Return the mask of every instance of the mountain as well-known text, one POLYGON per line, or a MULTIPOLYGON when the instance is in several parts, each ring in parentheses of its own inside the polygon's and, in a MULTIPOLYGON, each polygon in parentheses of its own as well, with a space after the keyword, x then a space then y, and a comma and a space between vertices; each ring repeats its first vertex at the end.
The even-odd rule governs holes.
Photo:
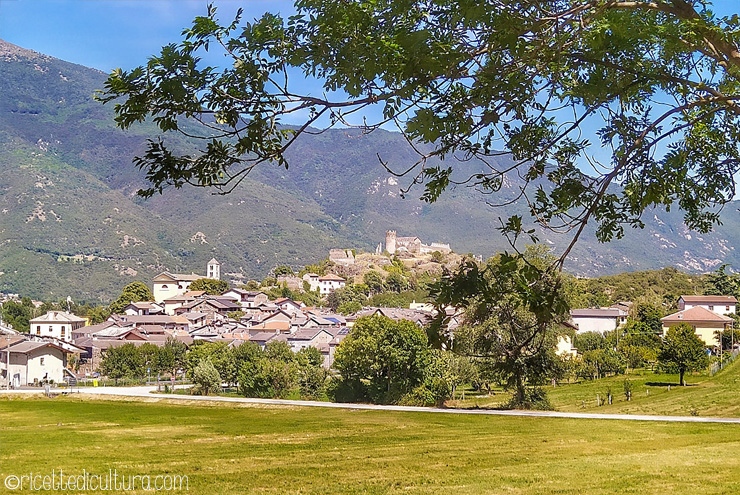
MULTIPOLYGON (((93 101, 93 93, 104 86, 106 74, 0 41, 0 213, 0 290, 46 299, 60 299, 70 295, 78 300, 109 302, 125 284, 135 279, 147 282, 161 270, 204 273, 207 260, 216 257, 231 280, 261 278, 278 263, 298 267, 323 259, 333 247, 373 251, 389 228, 401 235, 416 235, 426 242, 450 243, 454 251, 488 256, 509 246, 498 232, 499 218, 527 211, 522 204, 498 209, 487 206, 489 197, 472 188, 460 186, 447 191, 434 205, 420 202, 421 188, 413 189, 402 199, 400 192, 414 179, 394 176, 381 165, 378 156, 393 170, 401 171, 415 161, 414 153, 399 134, 381 130, 368 134, 338 128, 299 139, 289 153, 289 170, 267 165, 254 170, 236 191, 225 196, 195 187, 169 191, 145 201, 134 194, 143 184, 143 174, 131 164, 131 158, 142 151, 146 139, 157 133, 149 123, 124 132, 114 127, 112 107, 93 101)), ((724 262, 740 266, 735 249, 740 228, 734 206, 724 214, 725 225, 710 235, 698 235, 685 229, 680 212, 652 211, 643 231, 630 231, 625 239, 603 245, 586 235, 573 250, 567 269, 582 276, 672 266, 693 272, 711 271, 724 262)), ((567 238, 543 232, 539 238, 558 251, 567 238)), ((514 179, 506 183, 498 199, 514 197, 520 184, 514 179)), ((484 169, 481 162, 455 163, 462 175, 484 169)))

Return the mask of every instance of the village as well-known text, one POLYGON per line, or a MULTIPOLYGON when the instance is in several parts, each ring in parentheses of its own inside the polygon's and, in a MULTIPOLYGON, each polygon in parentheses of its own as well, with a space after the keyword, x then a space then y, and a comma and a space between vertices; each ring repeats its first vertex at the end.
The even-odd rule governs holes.
MULTIPOLYGON (((98 376, 101 361, 108 350, 127 344, 139 346, 148 343, 163 347, 169 338, 191 347, 194 341, 227 342, 229 346, 237 346, 246 341, 256 343, 264 348, 269 342, 286 342, 294 352, 310 346, 321 352, 324 368, 331 368, 335 351, 358 317, 378 314, 397 320, 410 320, 422 328, 434 317, 431 304, 420 303, 411 308, 365 308, 348 317, 325 308, 309 307, 302 302, 286 298, 270 299, 265 292, 235 287, 216 296, 188 288, 198 279, 221 280, 221 265, 216 259, 211 259, 206 268, 206 275, 163 272, 151 279, 152 301, 132 301, 118 314, 112 314, 104 323, 90 324, 89 320, 66 311, 51 311, 30 320, 30 332, 24 333, 0 324, 0 387, 5 388, 76 383, 81 379, 98 376)), ((281 276, 277 280, 286 286, 296 287, 301 286, 323 297, 347 285, 347 279, 333 273, 322 275, 307 273, 302 278, 281 276)), ((450 245, 436 244, 425 246, 418 237, 396 238, 395 232, 389 231, 386 236, 387 254, 411 256, 435 252, 451 253, 450 245)), ((355 263, 352 250, 330 250, 329 259, 333 264, 346 267, 355 263)))
MULTIPOLYGON (((22 333, 3 324, 0 328, 0 388, 17 388, 53 384, 64 386, 100 375, 100 364, 109 350, 128 344, 139 346, 147 343, 162 347, 169 341, 177 341, 190 348, 195 342, 225 343, 228 347, 237 347, 247 341, 264 349, 269 343, 284 342, 294 353, 311 347, 319 351, 324 369, 332 368, 336 351, 357 320, 365 316, 378 315, 397 321, 410 321, 420 328, 426 327, 438 314, 433 305, 424 301, 415 302, 406 307, 363 307, 347 315, 326 307, 308 305, 288 297, 270 298, 264 290, 233 287, 219 294, 209 294, 203 290, 190 290, 191 284, 198 280, 220 281, 222 277, 220 262, 212 258, 206 266, 206 275, 161 272, 151 280, 152 300, 131 302, 101 323, 90 324, 89 320, 63 310, 50 311, 29 321, 29 333, 22 333)), ((716 349, 723 333, 734 335, 733 328, 737 300, 732 296, 681 295, 677 303, 678 311, 661 318, 663 336, 673 326, 683 323, 689 324, 708 349, 716 349)), ((577 357, 579 350, 573 346, 574 336, 587 333, 605 335, 624 326, 630 313, 631 302, 620 302, 609 307, 577 308, 570 311, 571 317, 557 341, 556 352, 561 357, 577 357)), ((399 256, 416 263, 434 253, 447 255, 453 252, 448 245, 439 244, 423 245, 418 237, 397 237, 395 231, 387 231, 384 255, 380 245, 376 251, 376 260, 399 256)), ((324 298, 353 282, 332 272, 321 275, 309 272, 300 277, 294 275, 278 277, 285 287, 301 285, 307 290, 324 298)), ((351 267, 356 261, 352 250, 331 250, 329 260, 336 269, 351 267)), ((459 308, 447 307, 445 311, 447 330, 451 335, 463 319, 459 308)))

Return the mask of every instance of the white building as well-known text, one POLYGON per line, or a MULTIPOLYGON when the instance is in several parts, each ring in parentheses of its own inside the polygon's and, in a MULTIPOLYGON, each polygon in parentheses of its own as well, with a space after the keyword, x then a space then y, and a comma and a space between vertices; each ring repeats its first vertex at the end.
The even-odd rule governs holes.
POLYGON ((628 313, 622 309, 616 308, 592 308, 590 309, 573 309, 570 313, 573 324, 577 326, 577 333, 595 332, 603 334, 616 329, 626 323, 628 313))
POLYGON ((736 310, 737 300, 734 296, 721 296, 713 295, 697 296, 681 295, 678 300, 678 310, 682 311, 696 307, 700 307, 721 315, 735 314, 736 310))
POLYGON ((153 278, 153 294, 155 302, 160 303, 167 299, 182 295, 186 293, 191 283, 196 280, 205 277, 195 274, 175 274, 167 272, 163 272, 153 278))
POLYGON ((320 276, 314 273, 307 273, 302 277, 304 281, 308 282, 311 291, 319 291, 321 295, 326 295, 339 288, 345 287, 346 283, 345 279, 334 274, 328 274, 324 276, 320 276))
POLYGON ((15 387, 38 384, 45 381, 62 382, 67 364, 67 351, 59 345, 50 342, 30 341, 23 341, 10 346, 10 362, 8 367, 7 360, 7 347, 0 352, 4 358, 0 360, 0 371, 5 386, 9 376, 11 385, 15 387))
POLYGON ((86 325, 86 320, 82 318, 67 312, 57 311, 50 311, 44 315, 30 320, 30 334, 43 337, 52 337, 61 340, 72 342, 72 332, 86 325))
MULTIPOLYGON (((326 295, 336 290, 345 286, 346 280, 343 278, 333 274, 329 274, 318 278, 318 286, 321 295, 326 295)), ((311 290, 315 290, 313 286, 311 290)))

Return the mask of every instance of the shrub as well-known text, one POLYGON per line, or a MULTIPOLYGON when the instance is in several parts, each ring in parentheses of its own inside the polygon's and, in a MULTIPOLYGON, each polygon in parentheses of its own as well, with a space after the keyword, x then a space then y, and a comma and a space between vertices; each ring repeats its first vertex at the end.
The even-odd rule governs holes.
POLYGON ((205 358, 200 361, 193 371, 193 382, 199 387, 200 395, 209 395, 209 393, 220 388, 221 384, 221 378, 218 372, 209 358, 205 358))

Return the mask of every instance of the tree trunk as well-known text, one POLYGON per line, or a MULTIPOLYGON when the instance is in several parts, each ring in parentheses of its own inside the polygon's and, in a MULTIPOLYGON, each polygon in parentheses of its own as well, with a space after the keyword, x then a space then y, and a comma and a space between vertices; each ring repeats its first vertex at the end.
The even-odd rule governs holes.
POLYGON ((516 373, 515 378, 516 376, 516 398, 517 406, 521 406, 524 402, 525 398, 525 389, 522 377, 520 373, 516 373))
POLYGON ((681 386, 685 386, 686 384, 684 379, 685 371, 684 369, 680 369, 679 372, 679 376, 680 384, 681 386))

